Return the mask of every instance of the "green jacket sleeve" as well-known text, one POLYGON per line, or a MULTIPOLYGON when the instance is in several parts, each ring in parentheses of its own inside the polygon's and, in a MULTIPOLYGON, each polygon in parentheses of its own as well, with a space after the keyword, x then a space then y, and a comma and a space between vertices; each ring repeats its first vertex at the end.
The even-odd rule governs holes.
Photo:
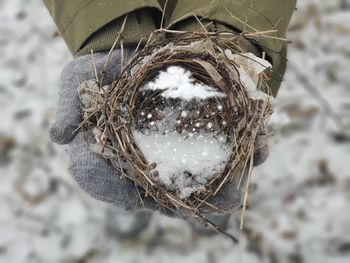
MULTIPOLYGON (((75 54, 80 49, 83 44, 91 35, 110 22, 127 14, 136 10, 148 8, 159 10, 160 13, 162 11, 160 4, 157 0, 134 0, 130 1, 120 0, 43 0, 45 4, 56 24, 59 32, 65 41, 72 53, 75 54)), ((135 30, 141 32, 130 32, 130 35, 140 35, 145 29, 141 27, 134 27, 130 26, 129 30, 135 30)))
POLYGON ((169 19, 169 25, 174 27, 178 23, 196 15, 196 16, 223 23, 231 26, 242 32, 256 34, 257 37, 259 32, 267 32, 273 30, 277 31, 272 33, 267 33, 257 38, 258 44, 266 53, 273 65, 273 71, 271 75, 270 86, 274 95, 276 95, 284 75, 286 69, 287 41, 283 40, 286 36, 286 32, 296 5, 297 0, 178 0, 176 6, 169 19))
POLYGON ((78 55, 89 53, 91 48, 96 51, 109 50, 113 43, 120 29, 126 14, 128 14, 127 24, 123 33, 125 45, 136 45, 142 39, 148 39, 150 33, 160 26, 162 14, 164 8, 164 27, 174 28, 183 21, 193 18, 194 15, 228 25, 240 31, 258 36, 257 43, 266 53, 273 65, 273 70, 269 84, 274 95, 276 95, 286 69, 287 42, 284 40, 288 26, 296 4, 296 0, 131 0, 127 1, 123 0, 43 0, 54 20, 61 35, 64 39, 73 54, 78 55), (259 32, 270 32, 259 36, 259 32))

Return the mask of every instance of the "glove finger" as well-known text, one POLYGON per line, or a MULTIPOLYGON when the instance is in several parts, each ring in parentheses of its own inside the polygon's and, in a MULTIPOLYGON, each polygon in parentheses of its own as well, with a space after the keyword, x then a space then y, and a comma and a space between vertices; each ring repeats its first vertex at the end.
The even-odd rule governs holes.
POLYGON ((239 208, 242 204, 246 185, 249 173, 249 168, 247 167, 244 172, 242 177, 240 181, 240 176, 236 175, 233 181, 223 186, 216 196, 210 197, 207 201, 215 206, 221 210, 226 211, 233 210, 239 208))
POLYGON ((141 209, 148 209, 158 211, 162 214, 172 218, 177 216, 170 210, 166 209, 160 205, 150 196, 143 198, 142 202, 140 201, 140 197, 135 184, 126 178, 121 178, 113 167, 108 164, 105 160, 90 150, 86 144, 86 137, 91 135, 86 132, 84 133, 78 133, 69 145, 69 155, 70 159, 69 168, 69 172, 84 191, 94 198, 98 200, 110 203, 118 207, 128 211, 133 211, 141 209))
POLYGON ((61 86, 59 92, 58 108, 57 109, 54 123, 50 126, 49 133, 51 141, 60 144, 67 144, 73 139, 75 130, 78 126, 81 121, 80 103, 77 91, 77 88, 79 84, 79 75, 82 75, 76 70, 83 65, 80 65, 84 59, 77 59, 79 60, 74 60, 65 67, 62 73, 61 78, 61 86))
MULTIPOLYGON (((120 64, 121 54, 120 50, 114 50, 111 54, 105 68, 103 68, 108 56, 108 52, 102 52, 94 54, 94 63, 91 55, 83 56, 75 59, 66 66, 63 71, 61 77, 61 87, 59 93, 59 97, 58 106, 54 123, 52 125, 49 130, 50 137, 52 141, 58 144, 67 144, 75 137, 75 131, 82 120, 82 117, 80 107, 80 101, 77 89, 80 83, 89 80, 96 79, 94 65, 95 62, 97 73, 104 70, 102 85, 110 84, 120 72, 120 64)), ((125 50, 125 56, 126 61, 132 55, 133 47, 125 50)))
POLYGON ((87 146, 85 141, 87 133, 78 133, 69 145, 69 155, 70 157, 69 172, 74 178, 82 189, 91 196, 96 199, 102 201, 114 204, 116 206, 128 211, 132 211, 140 206, 139 196, 136 188, 133 182, 126 178, 119 176, 114 168, 108 164, 105 160, 90 150, 87 146))
POLYGON ((237 190, 237 185, 232 183, 228 183, 230 184, 225 185, 218 193, 216 196, 210 197, 207 201, 223 211, 227 211, 235 209, 241 206, 243 197, 243 192, 241 187, 237 190))
MULTIPOLYGON (((240 207, 243 201, 243 197, 249 173, 249 169, 248 166, 245 170, 241 182, 239 176, 236 176, 232 182, 227 184, 219 191, 217 195, 212 197, 208 199, 209 203, 213 204, 220 209, 225 211, 232 210, 236 208, 240 207)), ((269 155, 268 138, 265 133, 261 133, 258 137, 255 147, 253 165, 257 166, 265 162, 269 155)))
POLYGON ((269 155, 269 149, 268 140, 268 136, 264 133, 260 135, 259 135, 256 142, 255 146, 254 159, 254 163, 253 161, 254 166, 258 166, 265 162, 267 159, 269 155))

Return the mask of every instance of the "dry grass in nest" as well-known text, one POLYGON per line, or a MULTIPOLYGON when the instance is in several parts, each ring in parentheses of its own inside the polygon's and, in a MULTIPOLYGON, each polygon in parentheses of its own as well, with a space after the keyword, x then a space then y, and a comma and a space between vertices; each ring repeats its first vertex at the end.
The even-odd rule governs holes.
MULTIPOLYGON (((243 175, 247 168, 251 172, 255 142, 259 133, 272 112, 270 103, 268 99, 261 99, 255 100, 250 97, 245 87, 241 83, 237 64, 225 55, 225 50, 230 50, 234 53, 240 53, 245 52, 239 46, 238 35, 232 34, 217 34, 172 32, 159 30, 154 33, 144 48, 135 53, 127 65, 123 67, 121 73, 107 91, 97 84, 102 80, 98 80, 95 91, 95 103, 93 109, 84 113, 85 120, 80 126, 85 130, 95 129, 95 135, 103 146, 102 154, 105 159, 109 160, 119 173, 133 181, 141 190, 145 196, 150 196, 164 208, 182 214, 186 217, 194 218, 235 240, 232 236, 219 230, 215 225, 203 217, 202 213, 223 211, 208 202, 208 198, 217 194, 224 185, 233 181, 237 184, 237 190, 242 181, 243 175), (209 180, 204 190, 193 193, 189 198, 184 200, 180 199, 177 193, 169 190, 157 180, 157 165, 148 161, 136 144, 131 131, 131 127, 143 128, 138 125, 141 111, 146 108, 151 111, 155 101, 161 97, 159 92, 154 91, 146 96, 142 96, 140 89, 147 83, 155 79, 161 71, 172 65, 177 65, 191 71, 193 78, 226 94, 223 98, 210 99, 200 111, 202 122, 207 123, 212 123, 215 129, 220 131, 228 136, 231 146, 231 153, 224 169, 209 180), (219 101, 224 109, 219 113, 214 115, 208 114, 219 101), (223 118, 228 123, 224 127, 222 124, 223 118)), ((266 75, 262 74, 259 87, 266 90, 266 75)), ((191 129, 190 120, 186 128, 179 125, 179 129, 191 129)))

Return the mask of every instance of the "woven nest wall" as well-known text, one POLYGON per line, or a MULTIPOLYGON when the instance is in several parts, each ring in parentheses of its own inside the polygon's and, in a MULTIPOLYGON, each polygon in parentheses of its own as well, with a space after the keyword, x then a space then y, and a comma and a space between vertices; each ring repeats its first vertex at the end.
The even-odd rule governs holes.
MULTIPOLYGON (((242 181, 243 173, 251 166, 255 143, 258 134, 263 128, 272 111, 269 99, 253 99, 241 81, 237 63, 228 56, 227 50, 237 53, 245 52, 239 47, 238 36, 233 34, 222 34, 210 35, 203 33, 170 33, 159 32, 154 34, 146 46, 134 54, 130 61, 123 69, 119 77, 108 87, 100 87, 97 82, 88 88, 93 94, 94 101, 90 103, 88 109, 83 107, 85 120, 82 124, 84 130, 93 130, 96 140, 100 145, 100 154, 111 163, 119 173, 133 181, 143 190, 145 195, 151 196, 156 202, 167 209, 180 211, 187 216, 199 216, 203 212, 220 212, 220 208, 206 201, 212 196, 216 195, 225 184, 234 181, 238 186, 242 181), (231 149, 229 158, 221 171, 210 178, 205 188, 194 193, 187 199, 181 199, 176 191, 171 191, 157 180, 157 164, 149 162, 135 142, 131 129, 135 128, 141 131, 148 125, 143 112, 152 112, 161 104, 156 102, 163 99, 159 91, 140 92, 143 86, 157 77, 160 71, 175 65, 180 66, 190 71, 195 80, 214 88, 218 91, 224 93, 226 97, 212 98, 208 99, 205 104, 196 108, 198 116, 178 117, 182 120, 176 128, 179 132, 184 130, 191 131, 195 122, 192 118, 200 118, 204 126, 198 130, 206 129, 208 123, 218 132, 225 135, 231 149), (221 111, 213 110, 219 102, 222 107, 221 111)), ((265 82, 267 78, 265 74, 261 74, 258 87, 266 90, 265 82)), ((169 101, 176 107, 180 102, 174 99, 169 101)), ((80 90, 80 94, 84 95, 85 90, 80 90)))

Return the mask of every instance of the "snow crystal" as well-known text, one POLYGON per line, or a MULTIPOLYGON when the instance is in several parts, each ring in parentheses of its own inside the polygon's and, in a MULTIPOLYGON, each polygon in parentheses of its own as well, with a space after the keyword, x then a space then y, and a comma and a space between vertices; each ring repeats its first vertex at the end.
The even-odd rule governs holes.
POLYGON ((204 134, 196 135, 180 134, 176 132, 171 132, 166 134, 162 134, 154 132, 147 136, 138 131, 133 130, 133 135, 138 146, 145 156, 148 161, 156 163, 159 174, 158 180, 171 190, 180 190, 180 198, 184 199, 187 198, 194 192, 204 188, 209 178, 223 169, 226 161, 228 159, 230 152, 228 145, 221 143, 215 138, 213 134, 204 134))
POLYGON ((156 79, 152 82, 150 82, 143 87, 140 91, 151 90, 163 90, 162 96, 166 98, 178 98, 189 101, 195 99, 197 100, 210 98, 215 97, 225 97, 226 95, 218 91, 212 87, 199 83, 195 83, 195 81, 192 77, 190 72, 181 67, 177 66, 169 66, 166 71, 162 71, 156 79))

